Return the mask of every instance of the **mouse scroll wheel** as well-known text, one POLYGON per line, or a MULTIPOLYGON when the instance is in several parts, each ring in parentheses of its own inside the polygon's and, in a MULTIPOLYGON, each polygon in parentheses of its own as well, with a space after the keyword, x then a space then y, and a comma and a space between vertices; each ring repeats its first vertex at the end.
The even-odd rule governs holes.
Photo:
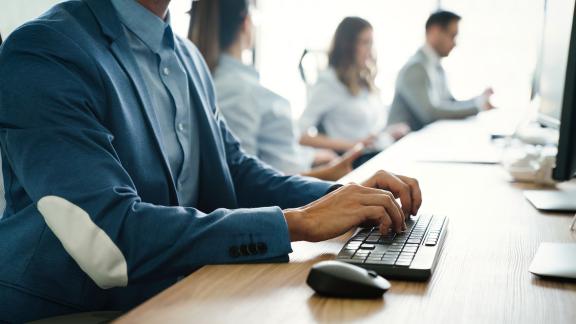
POLYGON ((378 277, 378 274, 374 271, 370 271, 372 270, 368 271, 368 275, 374 278, 378 277))

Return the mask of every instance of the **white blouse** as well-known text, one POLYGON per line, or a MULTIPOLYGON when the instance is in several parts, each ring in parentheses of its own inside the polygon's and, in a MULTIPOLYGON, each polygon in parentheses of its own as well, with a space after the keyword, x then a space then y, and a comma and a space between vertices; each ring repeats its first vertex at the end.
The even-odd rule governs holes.
POLYGON ((379 135, 376 147, 383 149, 391 144, 392 139, 388 134, 383 132, 386 125, 386 109, 377 92, 371 92, 365 89, 361 90, 359 94, 355 96, 351 94, 347 88, 338 78, 336 72, 332 67, 322 72, 316 84, 310 89, 307 106, 299 121, 299 128, 304 134, 312 128, 322 129, 325 135, 331 138, 355 142, 360 141, 373 134, 379 135))

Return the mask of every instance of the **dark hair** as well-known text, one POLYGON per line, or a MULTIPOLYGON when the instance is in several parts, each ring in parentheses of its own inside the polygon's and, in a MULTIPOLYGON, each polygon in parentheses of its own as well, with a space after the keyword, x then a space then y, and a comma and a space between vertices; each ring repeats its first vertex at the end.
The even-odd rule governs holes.
POLYGON ((221 52, 227 50, 234 42, 238 36, 242 25, 248 14, 249 5, 248 0, 202 0, 192 2, 193 6, 188 38, 197 46, 204 57, 211 71, 215 69, 221 52))
POLYGON ((359 70, 356 66, 356 49, 359 36, 365 29, 372 29, 372 25, 366 20, 359 17, 345 17, 338 26, 334 35, 331 47, 329 51, 329 65, 335 69, 339 79, 348 89, 354 95, 358 94, 361 87, 365 87, 370 90, 374 90, 373 83, 375 71, 373 67, 366 70, 359 70))
POLYGON ((430 15, 426 22, 425 28, 427 32, 432 26, 439 26, 443 29, 446 29, 451 22, 461 20, 461 17, 453 12, 440 10, 430 15))

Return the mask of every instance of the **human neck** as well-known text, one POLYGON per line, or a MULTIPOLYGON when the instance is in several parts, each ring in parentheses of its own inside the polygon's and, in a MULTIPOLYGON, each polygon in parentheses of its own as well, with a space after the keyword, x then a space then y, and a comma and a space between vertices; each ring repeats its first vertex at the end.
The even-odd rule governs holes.
POLYGON ((226 53, 227 54, 240 61, 242 61, 242 57, 243 47, 241 44, 242 42, 239 40, 234 43, 225 51, 226 53))
POLYGON ((163 20, 165 19, 168 11, 168 7, 170 2, 170 0, 137 0, 140 4, 159 17, 163 20))

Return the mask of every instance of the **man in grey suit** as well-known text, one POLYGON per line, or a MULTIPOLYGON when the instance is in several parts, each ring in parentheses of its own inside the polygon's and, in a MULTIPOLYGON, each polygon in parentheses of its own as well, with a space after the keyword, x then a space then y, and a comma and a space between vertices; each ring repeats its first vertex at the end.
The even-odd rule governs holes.
POLYGON ((489 99, 493 92, 489 87, 482 94, 469 100, 459 101, 453 97, 448 87, 444 70, 441 65, 441 59, 449 55, 456 44, 455 40, 458 33, 458 24, 461 17, 451 12, 445 11, 438 11, 430 16, 426 23, 426 43, 411 57, 398 74, 395 93, 388 122, 390 124, 405 122, 415 131, 439 119, 454 119, 465 118, 476 114, 482 110, 492 109, 489 99))

